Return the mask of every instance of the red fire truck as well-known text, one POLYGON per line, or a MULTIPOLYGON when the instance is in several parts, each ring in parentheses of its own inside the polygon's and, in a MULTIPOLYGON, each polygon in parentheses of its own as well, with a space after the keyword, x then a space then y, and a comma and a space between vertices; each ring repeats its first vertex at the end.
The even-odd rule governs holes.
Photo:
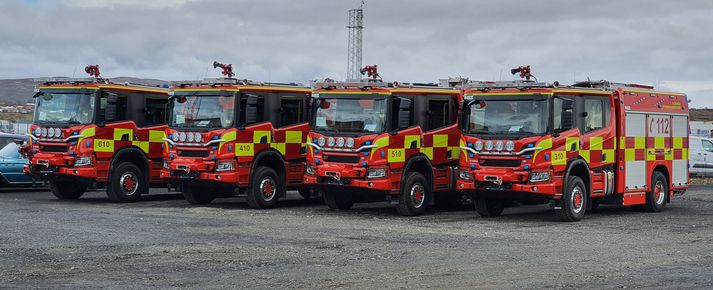
MULTIPOLYGON (((462 124, 463 136, 458 187, 471 195, 478 213, 483 217, 499 216, 505 205, 514 200, 525 203, 550 203, 560 220, 575 221, 582 219, 587 210, 596 208, 600 204, 615 204, 632 206, 653 212, 662 211, 674 194, 686 192, 688 185, 688 102, 684 94, 655 91, 653 87, 633 84, 621 84, 604 81, 591 81, 566 86, 528 81, 471 83, 465 87, 462 124)), ((527 71, 523 75, 529 79, 529 67, 522 67, 512 72, 527 71)))
POLYGON ((434 195, 447 196, 455 193, 455 181, 458 168, 460 131, 457 125, 457 117, 460 92, 456 89, 430 84, 387 83, 377 80, 378 74, 374 71, 371 79, 360 82, 336 82, 330 79, 314 83, 313 94, 315 101, 312 126, 308 144, 311 148, 307 157, 305 182, 322 190, 325 202, 331 209, 349 209, 356 202, 389 200, 397 204, 397 211, 403 215, 416 215, 424 213, 428 207, 434 203, 434 195))
POLYGON ((159 173, 163 156, 162 139, 165 135, 165 107, 168 99, 167 88, 130 84, 119 84, 100 78, 98 65, 91 65, 84 69, 93 77, 81 79, 58 78, 40 80, 34 95, 36 107, 27 145, 20 150, 29 160, 29 164, 25 165, 24 171, 36 178, 48 181, 53 194, 60 199, 78 199, 90 186, 105 186, 108 197, 115 202, 136 202, 142 194, 147 194, 150 185, 160 185, 159 173))
POLYGON ((179 82, 171 86, 169 108, 169 127, 167 131, 165 159, 161 176, 180 187, 187 201, 194 204, 204 204, 212 202, 216 197, 228 197, 245 194, 248 205, 253 208, 273 208, 280 198, 286 197, 286 189, 297 189, 304 198, 315 197, 304 187, 303 178, 305 157, 307 149, 305 143, 310 128, 307 122, 310 89, 296 84, 261 83, 233 78, 232 66, 215 62, 214 67, 221 67, 226 78, 179 82))

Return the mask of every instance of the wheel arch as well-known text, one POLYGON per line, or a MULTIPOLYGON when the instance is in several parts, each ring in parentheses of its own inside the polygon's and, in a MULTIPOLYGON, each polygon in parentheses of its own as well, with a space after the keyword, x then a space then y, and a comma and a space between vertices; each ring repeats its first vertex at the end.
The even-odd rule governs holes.
POLYGON ((588 201, 587 205, 591 207, 591 194, 592 190, 591 177, 590 169, 587 163, 583 159, 579 158, 575 158, 568 163, 566 171, 563 182, 563 186, 566 187, 566 184, 570 176, 575 176, 580 177, 583 181, 586 187, 586 192, 588 201))
MULTIPOLYGON (((278 176, 283 177, 280 181, 284 187, 286 184, 286 173, 285 162, 283 156, 276 150, 272 149, 268 149, 260 152, 254 157, 250 172, 251 175, 258 167, 262 166, 266 166, 272 168, 277 172, 278 176)), ((248 186, 252 186, 252 177, 249 180, 248 186)))
POLYGON ((429 184, 431 191, 433 191, 434 178, 433 173, 433 166, 430 161, 425 155, 421 154, 417 154, 409 158, 405 164, 402 172, 400 185, 401 189, 404 185, 405 179, 406 174, 410 172, 417 172, 423 174, 429 184))
POLYGON ((129 162, 134 164, 139 167, 142 172, 143 177, 145 182, 149 183, 150 168, 150 164, 148 159, 144 152, 140 149, 136 147, 125 147, 118 150, 115 154, 112 160, 109 171, 109 181, 116 166, 120 163, 125 162, 129 162))
MULTIPOLYGON (((666 187, 670 192, 671 188, 671 183, 670 174, 668 169, 665 164, 660 164, 655 166, 652 172, 652 176, 654 171, 655 172, 659 172, 664 175, 664 177, 666 180, 666 187)), ((666 203, 670 202, 670 196, 669 192, 666 192, 666 203)), ((652 189, 653 188, 654 184, 651 184, 652 189)))

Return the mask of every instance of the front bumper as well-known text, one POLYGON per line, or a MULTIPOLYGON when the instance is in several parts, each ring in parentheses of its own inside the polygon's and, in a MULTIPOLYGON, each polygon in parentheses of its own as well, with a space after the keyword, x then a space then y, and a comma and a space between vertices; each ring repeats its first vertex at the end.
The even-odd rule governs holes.
POLYGON ((309 185, 326 186, 343 186, 368 189, 372 190, 389 191, 392 189, 392 183, 389 177, 389 171, 387 168, 387 176, 382 178, 376 178, 370 179, 366 178, 368 168, 364 167, 360 167, 348 164, 330 163, 325 163, 317 166, 312 165, 315 170, 315 175, 305 174, 305 184, 309 185))
POLYGON ((527 171, 522 171, 505 168, 488 168, 486 169, 481 169, 470 172, 471 179, 467 180, 459 178, 456 185, 459 190, 470 191, 492 191, 515 192, 558 197, 562 195, 561 186, 561 177, 551 176, 550 181, 534 182, 528 182, 530 173, 527 171))

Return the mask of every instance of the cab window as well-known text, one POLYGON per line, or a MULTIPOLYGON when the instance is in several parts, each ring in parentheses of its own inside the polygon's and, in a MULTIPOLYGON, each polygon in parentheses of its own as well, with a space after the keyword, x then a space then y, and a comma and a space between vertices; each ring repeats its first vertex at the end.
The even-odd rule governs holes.
POLYGON ((452 124, 452 115, 451 104, 452 104, 448 98, 440 98, 436 99, 430 99, 428 102, 428 123, 427 130, 429 131, 447 126, 452 124))
POLYGON ((704 151, 713 152, 713 142, 712 142, 708 140, 701 140, 703 149, 704 151))
POLYGON ((265 94, 259 94, 250 92, 240 97, 240 103, 240 124, 245 125, 250 125, 265 122, 265 94), (253 95, 257 96, 256 111, 256 117, 255 122, 252 122, 249 124, 246 123, 246 115, 247 111, 246 109, 247 105, 248 95, 253 95))
POLYGON ((553 101, 553 129, 555 133, 563 132, 571 129, 575 126, 573 117, 574 111, 574 102, 572 99, 556 96, 553 101))
POLYGON ((289 126, 305 122, 304 121, 304 114, 303 110, 305 101, 304 98, 297 96, 282 96, 281 103, 281 122, 280 127, 289 126))
POLYGON ((584 121, 584 129, 585 133, 600 129, 605 127, 605 125, 608 125, 609 105, 608 100, 604 98, 596 97, 586 97, 584 100, 584 110, 585 114, 584 121))

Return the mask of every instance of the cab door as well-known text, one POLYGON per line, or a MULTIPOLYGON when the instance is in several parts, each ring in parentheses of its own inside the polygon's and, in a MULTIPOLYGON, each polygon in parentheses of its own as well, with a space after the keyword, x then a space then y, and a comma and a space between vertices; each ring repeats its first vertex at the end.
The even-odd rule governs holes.
POLYGON ((307 121, 308 111, 308 100, 307 95, 295 93, 279 93, 277 96, 279 100, 279 107, 274 108, 276 114, 275 123, 275 127, 273 148, 277 149, 284 157, 288 161, 304 158, 306 155, 306 142, 307 136, 310 130, 310 127, 307 121))
POLYGON ((603 179, 592 179, 592 195, 605 195, 607 189, 613 189, 613 168, 615 161, 616 143, 615 124, 611 121, 614 114, 613 105, 613 99, 611 95, 595 95, 593 96, 583 96, 579 98, 579 128, 582 133, 580 139, 579 155, 587 162, 590 170, 597 172, 603 173, 603 179))

